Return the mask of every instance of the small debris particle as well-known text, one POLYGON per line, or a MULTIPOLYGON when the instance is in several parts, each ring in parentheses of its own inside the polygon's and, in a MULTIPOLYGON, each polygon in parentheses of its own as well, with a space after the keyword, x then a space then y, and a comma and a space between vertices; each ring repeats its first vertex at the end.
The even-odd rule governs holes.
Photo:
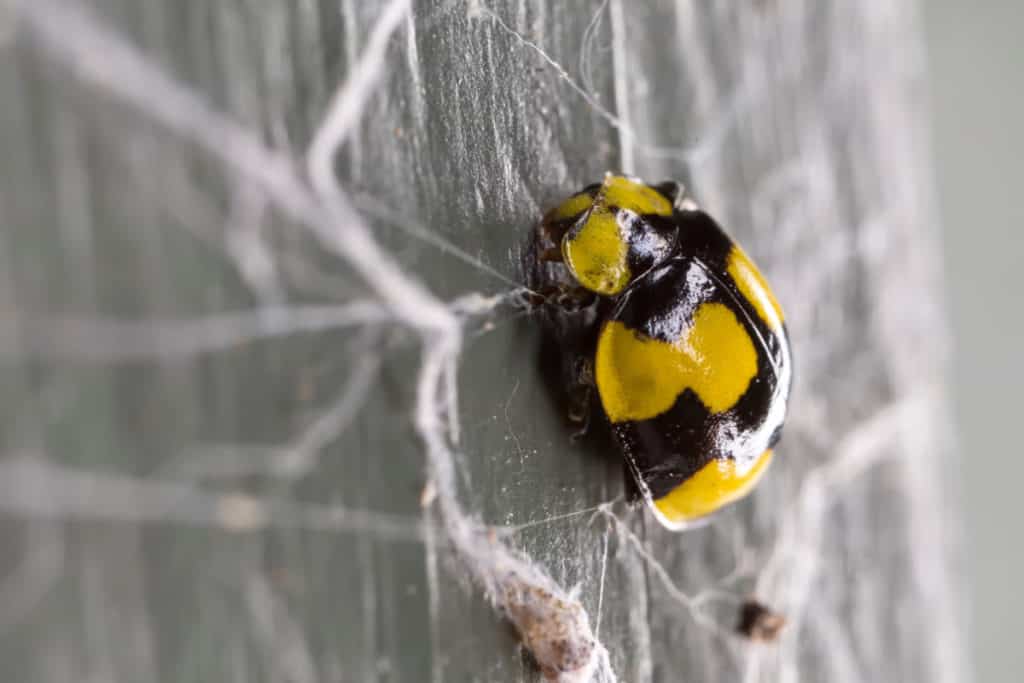
POLYGON ((245 532, 257 530, 263 528, 267 522, 267 512, 261 501, 244 494, 228 494, 219 499, 217 505, 217 518, 224 529, 236 532, 245 532))
POLYGON ((752 599, 748 599, 741 605, 739 619, 736 629, 737 633, 753 641, 762 642, 771 642, 776 640, 786 623, 785 616, 752 599))
POLYGON ((437 490, 433 480, 428 480, 421 491, 420 500, 420 506, 424 509, 430 506, 437 497, 437 490))

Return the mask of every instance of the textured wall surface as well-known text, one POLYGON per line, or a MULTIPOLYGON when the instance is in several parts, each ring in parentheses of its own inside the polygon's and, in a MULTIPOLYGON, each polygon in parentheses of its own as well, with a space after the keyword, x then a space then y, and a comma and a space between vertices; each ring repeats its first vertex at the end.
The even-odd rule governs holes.
POLYGON ((567 605, 595 679, 629 681, 959 681, 964 673, 956 565, 957 506, 943 479, 950 453, 942 378, 946 336, 937 299, 923 77, 914 13, 903 3, 545 1, 444 2, 98 0, 94 3, 12 0, 0 14, 0 529, 0 663, 5 681, 537 681, 541 675, 503 613, 525 634, 527 594, 552 596, 540 606, 567 605), (797 367, 790 421, 772 471, 753 496, 700 530, 674 535, 623 503, 622 464, 599 438, 574 444, 542 370, 537 325, 513 304, 525 236, 546 206, 609 169, 683 181, 761 264, 786 310, 797 367), (777 644, 753 645, 731 635, 739 603, 753 593, 790 621, 777 644))

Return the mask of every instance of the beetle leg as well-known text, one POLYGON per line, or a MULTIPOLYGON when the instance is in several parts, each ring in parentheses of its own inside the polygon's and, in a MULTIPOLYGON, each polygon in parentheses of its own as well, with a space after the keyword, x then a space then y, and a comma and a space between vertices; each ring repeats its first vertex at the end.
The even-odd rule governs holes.
POLYGON ((562 286, 558 291, 557 295, 553 298, 553 302, 562 309, 568 311, 577 311, 587 307, 594 302, 595 294, 579 286, 562 286))
POLYGON ((552 286, 548 286, 535 291, 533 290, 527 291, 524 297, 527 304, 531 307, 539 307, 546 303, 551 295, 557 291, 557 288, 552 286))
POLYGON ((537 227, 540 239, 550 245, 560 250, 560 246, 563 238, 572 225, 572 222, 568 220, 553 220, 551 216, 553 211, 546 214, 537 227))
POLYGON ((526 296, 527 302, 533 306, 541 306, 547 304, 567 312, 575 312, 587 307, 593 303, 595 295, 582 287, 563 284, 552 284, 530 292, 526 296))
POLYGON ((570 443, 576 443, 583 439, 589 433, 590 425, 589 415, 581 425, 569 435, 570 443))
POLYGON ((538 253, 537 258, 543 262, 562 262, 563 258, 561 250, 558 246, 545 248, 538 253))
POLYGON ((570 435, 571 441, 577 441, 584 437, 589 431, 595 385, 593 375, 593 360, 585 356, 578 356, 573 359, 570 374, 569 400, 568 417, 571 422, 578 425, 577 430, 570 435))

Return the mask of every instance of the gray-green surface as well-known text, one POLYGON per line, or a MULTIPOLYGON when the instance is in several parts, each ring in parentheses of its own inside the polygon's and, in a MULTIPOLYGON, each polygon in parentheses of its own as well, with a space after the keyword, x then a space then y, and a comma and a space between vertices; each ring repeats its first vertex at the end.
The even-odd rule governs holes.
MULTIPOLYGON (((510 629, 472 584, 438 523, 437 504, 420 511, 428 463, 412 420, 421 347, 407 310, 340 328, 338 305, 379 300, 382 294, 295 218, 294 188, 253 179, 304 176, 290 167, 247 167, 238 134, 300 162, 344 79, 368 76, 369 98, 339 156, 338 176, 403 274, 448 301, 471 292, 505 294, 517 284, 523 237, 546 205, 611 168, 684 180, 765 269, 786 309, 798 366, 792 416, 777 464, 756 494, 703 529, 680 535, 661 531, 642 511, 597 507, 622 495, 621 465, 599 442, 574 447, 537 366, 538 330, 508 305, 467 322, 459 374, 459 499, 472 514, 578 594, 620 680, 953 681, 962 671, 953 548, 958 512, 945 493, 946 432, 941 373, 944 338, 934 286, 934 235, 923 134, 922 68, 913 15, 894 3, 764 3, 736 8, 684 2, 416 2, 377 60, 361 61, 390 2, 102 1, 90 15, 111 34, 100 39, 48 0, 14 2, 27 22, 4 32, 0 70, 0 310, 3 314, 0 493, 5 543, 0 590, 0 660, 6 681, 483 681, 539 678, 510 629), (791 620, 779 643, 756 647, 730 635, 738 602, 753 592, 791 620), (236 121, 238 127, 215 130, 161 73, 236 121)), ((317 225, 344 240, 351 225, 317 225)))
POLYGON ((959 482, 964 494, 972 601, 970 628, 977 681, 1018 681, 1024 666, 1024 654, 1014 636, 1024 628, 1024 593, 1020 589, 1020 578, 1024 572, 1024 546, 1017 528, 1020 513, 1021 448, 1015 437, 1024 372, 1019 353, 1024 341, 1021 317, 1019 272, 1024 243, 1022 204, 1020 200, 1021 160, 1024 156, 1024 91, 1021 86, 1024 51, 1019 32, 1024 16, 1020 3, 996 2, 970 7, 954 2, 929 2, 925 8, 939 196, 944 228, 945 268, 955 346, 955 405, 960 418, 963 459, 959 482))

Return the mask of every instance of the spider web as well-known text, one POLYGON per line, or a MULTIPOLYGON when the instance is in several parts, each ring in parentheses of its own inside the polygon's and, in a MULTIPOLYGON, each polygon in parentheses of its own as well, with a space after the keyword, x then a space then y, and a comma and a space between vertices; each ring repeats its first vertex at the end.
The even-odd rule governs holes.
POLYGON ((956 579, 957 504, 946 487, 952 460, 942 379, 945 333, 939 307, 920 54, 914 11, 903 3, 706 3, 385 1, 211 2, 9 0, 0 7, 0 141, 5 172, 0 192, 0 517, 7 551, 0 560, 0 657, 8 679, 23 681, 366 681, 534 680, 562 665, 562 680, 958 681, 965 672, 956 579), (573 444, 538 360, 539 331, 522 309, 519 265, 525 236, 543 208, 610 169, 681 181, 756 257, 784 303, 798 366, 790 419, 774 470, 753 496, 700 530, 672 535, 624 504, 621 464, 596 438, 573 444), (775 644, 751 644, 732 634, 739 605, 751 595, 786 615, 789 624, 775 644))

